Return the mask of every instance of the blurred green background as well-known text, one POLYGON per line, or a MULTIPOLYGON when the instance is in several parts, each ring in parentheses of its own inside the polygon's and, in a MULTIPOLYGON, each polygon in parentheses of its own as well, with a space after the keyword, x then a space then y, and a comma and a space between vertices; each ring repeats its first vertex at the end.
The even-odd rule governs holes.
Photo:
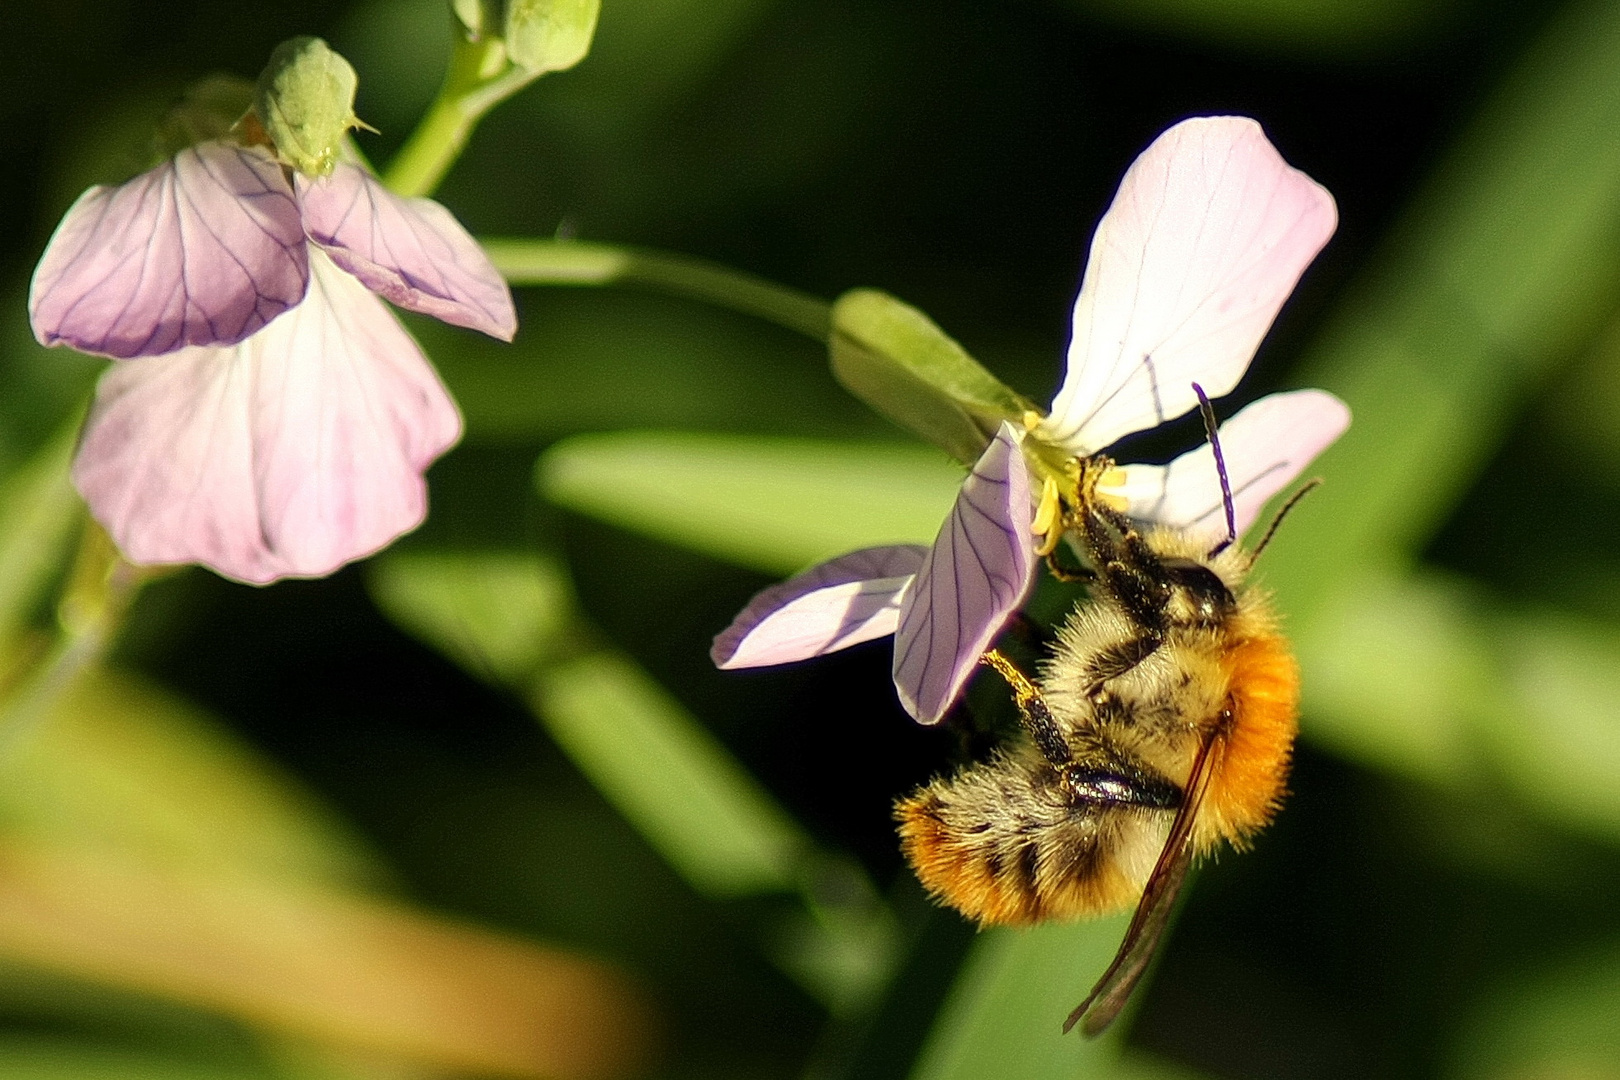
MULTIPOLYGON (((477 235, 601 240, 695 254, 824 298, 871 285, 915 303, 1008 383, 1039 401, 1052 392, 1089 233, 1130 159, 1170 122, 1195 113, 1243 112, 1338 199, 1342 222, 1223 412, 1279 386, 1325 385, 1350 401, 1357 421, 1262 564, 1305 664, 1307 710, 1288 808, 1251 851, 1204 867, 1135 1010, 1100 1044, 1058 1036, 1058 1024, 1108 962, 1121 922, 982 935, 928 904, 900 862, 888 810, 896 795, 982 749, 1004 695, 980 686, 957 723, 923 731, 894 703, 886 641, 790 670, 718 673, 707 643, 756 589, 816 558, 868 542, 930 538, 956 474, 836 386, 817 342, 760 321, 647 289, 522 288, 514 346, 410 318, 466 413, 466 440, 433 470, 430 522, 387 554, 326 580, 248 589, 192 569, 147 588, 101 669, 0 735, 0 1076, 28 1078, 835 1077, 1183 1077, 1620 1079, 1620 102, 1620 6, 1488 0, 605 0, 594 52, 575 70, 546 77, 489 116, 438 195, 477 235)), ((75 512, 58 464, 100 362, 34 346, 23 310, 29 272, 60 214, 83 187, 142 167, 151 126, 187 82, 219 69, 251 77, 281 38, 322 34, 358 68, 364 151, 384 163, 435 94, 449 41, 442 0, 238 4, 217 0, 6 0, 0 22, 0 624, 9 674, 40 649, 75 512)), ((1162 460, 1199 438, 1195 423, 1137 439, 1130 456, 1162 460)), ((1048 588, 1036 613, 1055 620, 1073 594, 1048 588)))

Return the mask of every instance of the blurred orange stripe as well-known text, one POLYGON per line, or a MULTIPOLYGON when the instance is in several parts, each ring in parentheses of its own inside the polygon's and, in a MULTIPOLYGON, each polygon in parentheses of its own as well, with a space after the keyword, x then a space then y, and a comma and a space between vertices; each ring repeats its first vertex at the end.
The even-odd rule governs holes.
POLYGON ((647 1000, 623 975, 593 960, 435 918, 422 912, 340 892, 245 877, 230 880, 177 873, 97 851, 59 849, 0 840, 0 954, 210 1008, 292 1034, 493 1075, 551 1080, 613 1080, 643 1072, 652 1060, 657 1024, 647 1000))

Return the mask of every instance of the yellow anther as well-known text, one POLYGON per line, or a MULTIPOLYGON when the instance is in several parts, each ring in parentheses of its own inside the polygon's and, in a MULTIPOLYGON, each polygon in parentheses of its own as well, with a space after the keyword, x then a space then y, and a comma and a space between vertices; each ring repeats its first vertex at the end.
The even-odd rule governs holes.
POLYGON ((1121 495, 1099 491, 1094 493, 1094 500, 1120 513, 1128 513, 1130 503, 1128 499, 1121 495))
POLYGON ((1044 418, 1038 410, 1030 409, 1023 413, 1022 420, 1027 432, 1034 432, 1044 418))
POLYGON ((1127 473, 1123 468, 1115 467, 1109 467, 1097 478, 1097 486, 1107 488, 1117 488, 1125 486, 1128 480, 1127 473))
POLYGON ((1042 493, 1032 526, 1032 531, 1037 535, 1044 535, 1050 531, 1056 523, 1060 507, 1058 485, 1055 479, 1049 476, 1044 479, 1042 493))
POLYGON ((1125 512, 1129 506, 1129 499, 1119 491, 1128 484, 1128 476, 1125 469, 1109 464, 1097 474, 1091 496, 1094 500, 1119 512, 1125 512))
POLYGON ((1061 502, 1058 485, 1055 479, 1049 476, 1044 479, 1042 493, 1031 528, 1032 534, 1040 539, 1036 547, 1037 554, 1043 557, 1055 549, 1061 536, 1061 502))

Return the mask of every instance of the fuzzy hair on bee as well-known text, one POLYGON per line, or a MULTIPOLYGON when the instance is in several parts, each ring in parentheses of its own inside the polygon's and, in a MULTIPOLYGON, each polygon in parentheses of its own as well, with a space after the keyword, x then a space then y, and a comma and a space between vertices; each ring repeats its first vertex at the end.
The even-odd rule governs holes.
POLYGON ((1056 648, 1032 682, 997 651, 984 657, 1011 685, 1027 737, 908 796, 895 808, 904 852, 928 892, 984 925, 1027 925, 1047 920, 1094 917, 1138 906, 1115 964, 1063 1028, 1085 1017, 1084 1031, 1094 1035, 1112 1022, 1145 969, 1192 862, 1224 841, 1239 847, 1271 820, 1283 797, 1297 722, 1298 668, 1265 594, 1244 581, 1254 558, 1271 534, 1250 554, 1227 541, 1211 549, 1209 536, 1162 528, 1144 530, 1094 494, 1094 478, 1112 466, 1105 458, 1082 462, 1065 525, 1084 555, 1092 596, 1076 605, 1059 632, 1056 648))

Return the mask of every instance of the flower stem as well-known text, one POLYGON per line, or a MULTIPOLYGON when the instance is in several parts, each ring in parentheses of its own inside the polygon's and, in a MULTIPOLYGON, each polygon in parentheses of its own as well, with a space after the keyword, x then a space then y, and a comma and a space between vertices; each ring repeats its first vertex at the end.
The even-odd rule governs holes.
POLYGON ((512 285, 643 285, 765 319, 824 343, 830 338, 832 305, 812 295, 698 258, 615 245, 570 240, 488 239, 480 241, 494 263, 512 285))
POLYGON ((490 36, 471 41, 458 28, 446 77, 432 106, 390 164, 383 178, 386 185, 400 195, 415 197, 432 194, 459 155, 475 127, 488 111, 539 75, 509 63, 502 40, 490 36))
POLYGON ((76 683, 80 675, 101 660, 140 589, 154 575, 126 562, 102 527, 87 518, 72 571, 57 610, 58 631, 54 642, 35 668, 0 707, 0 756, 12 750, 76 683))

